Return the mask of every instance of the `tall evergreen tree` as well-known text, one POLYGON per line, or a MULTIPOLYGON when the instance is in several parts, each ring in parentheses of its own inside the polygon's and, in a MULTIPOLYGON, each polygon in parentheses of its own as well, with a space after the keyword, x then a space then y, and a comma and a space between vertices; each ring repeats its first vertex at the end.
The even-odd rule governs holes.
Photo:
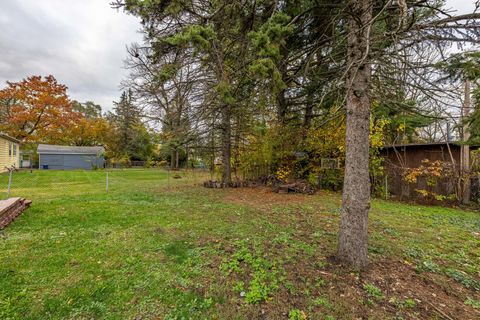
POLYGON ((132 98, 131 90, 122 92, 119 102, 114 102, 113 112, 108 113, 108 118, 113 126, 112 136, 111 151, 116 158, 121 158, 126 157, 130 160, 148 160, 151 156, 153 148, 149 133, 141 120, 141 115, 139 110, 132 98))

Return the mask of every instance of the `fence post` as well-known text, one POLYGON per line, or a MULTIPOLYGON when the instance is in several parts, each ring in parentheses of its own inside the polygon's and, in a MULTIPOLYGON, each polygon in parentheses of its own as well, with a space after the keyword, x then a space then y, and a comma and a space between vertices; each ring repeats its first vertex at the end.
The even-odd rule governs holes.
POLYGON ((385 174, 385 199, 388 200, 389 193, 388 188, 388 176, 389 175, 385 174))
POLYGON ((106 172, 106 191, 108 194, 109 190, 109 172, 106 172))
POLYGON ((195 168, 193 164, 192 168, 193 182, 194 185, 197 185, 197 181, 195 172, 195 168))
POLYGON ((9 178, 7 192, 7 198, 11 197, 10 196, 10 193, 12 180, 13 170, 9 170, 9 178))

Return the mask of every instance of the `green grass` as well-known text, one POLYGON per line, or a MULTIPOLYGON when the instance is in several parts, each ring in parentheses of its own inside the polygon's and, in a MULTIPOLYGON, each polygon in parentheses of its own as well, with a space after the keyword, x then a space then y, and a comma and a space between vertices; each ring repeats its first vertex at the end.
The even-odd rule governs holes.
MULTIPOLYGON (((40 171, 15 173, 10 196, 22 196, 33 200, 33 205, 8 228, 0 232, 0 319, 251 319, 266 311, 273 318, 297 318, 307 314, 308 319, 348 319, 358 315, 356 308, 365 308, 372 319, 383 319, 389 312, 363 306, 363 300, 372 295, 386 295, 378 303, 389 303, 389 290, 377 283, 375 278, 352 280, 358 299, 340 299, 336 286, 345 282, 327 258, 335 253, 340 199, 339 194, 326 192, 313 196, 277 195, 270 201, 271 194, 260 195, 248 189, 230 190, 212 190, 196 185, 202 181, 202 176, 182 173, 183 179, 174 179, 167 171, 153 170, 109 171, 109 193, 105 191, 106 171, 40 171)), ((459 298, 469 308, 479 302, 480 246, 480 217, 478 213, 446 208, 417 206, 379 200, 374 200, 371 213, 370 256, 373 263, 389 260, 404 263, 421 275, 435 275, 432 281, 455 284, 463 288, 459 298)), ((399 312, 419 312, 420 304, 411 301, 408 308, 397 302, 399 312)), ((7 175, 0 175, 0 194, 6 185, 7 175)), ((397 299, 413 301, 410 296, 397 299)))

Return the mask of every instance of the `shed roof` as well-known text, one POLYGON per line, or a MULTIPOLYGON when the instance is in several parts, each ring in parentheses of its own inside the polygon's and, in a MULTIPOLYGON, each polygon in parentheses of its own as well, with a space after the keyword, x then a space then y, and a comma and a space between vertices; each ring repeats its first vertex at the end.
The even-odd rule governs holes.
POLYGON ((105 151, 104 147, 100 146, 89 147, 81 146, 69 146, 55 145, 39 144, 37 150, 38 154, 87 154, 92 155, 92 154, 96 155, 105 151))
MULTIPOLYGON (((390 149, 408 147, 420 147, 441 146, 447 146, 447 143, 448 144, 452 146, 460 146, 464 143, 463 142, 457 141, 451 141, 447 142, 436 142, 416 143, 401 144, 391 145, 387 145, 382 148, 383 149, 390 149)), ((475 148, 480 147, 476 145, 472 146, 469 147, 475 148)))
POLYGON ((17 143, 21 143, 21 141, 12 137, 9 136, 1 132, 0 133, 0 138, 4 138, 3 139, 11 141, 17 143))

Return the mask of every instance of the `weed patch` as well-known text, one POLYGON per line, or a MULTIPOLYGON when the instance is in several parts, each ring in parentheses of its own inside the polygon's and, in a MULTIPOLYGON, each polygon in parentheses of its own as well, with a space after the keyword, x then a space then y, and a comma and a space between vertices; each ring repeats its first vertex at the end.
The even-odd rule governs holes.
POLYGON ((381 300, 385 297, 384 296, 380 288, 371 283, 366 283, 368 284, 364 284, 363 289, 365 290, 369 297, 373 298, 376 300, 381 300))
POLYGON ((247 242, 243 241, 236 242, 235 252, 232 257, 223 261, 221 268, 225 275, 234 275, 245 280, 236 282, 233 289, 237 292, 240 292, 240 296, 245 298, 246 303, 257 304, 270 298, 279 288, 280 284, 284 278, 283 272, 279 266, 278 262, 269 260, 259 245, 255 246, 249 246, 247 242))

